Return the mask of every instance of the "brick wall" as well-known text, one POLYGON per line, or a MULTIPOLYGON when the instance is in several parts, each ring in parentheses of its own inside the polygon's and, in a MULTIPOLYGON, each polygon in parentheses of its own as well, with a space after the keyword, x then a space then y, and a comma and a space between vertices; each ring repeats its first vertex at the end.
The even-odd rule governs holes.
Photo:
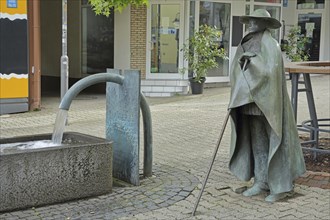
POLYGON ((131 36, 130 40, 131 52, 131 64, 130 62, 131 69, 137 69, 141 70, 141 78, 145 80, 146 70, 146 46, 147 18, 147 8, 148 7, 145 6, 141 7, 131 7, 131 36))

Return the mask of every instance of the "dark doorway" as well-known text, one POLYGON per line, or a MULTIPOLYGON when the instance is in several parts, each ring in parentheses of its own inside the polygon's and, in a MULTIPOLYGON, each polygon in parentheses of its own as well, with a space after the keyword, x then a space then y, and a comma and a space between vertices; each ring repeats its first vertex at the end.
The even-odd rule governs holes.
POLYGON ((113 68, 114 64, 114 15, 113 10, 108 17, 101 15, 95 15, 95 13, 92 9, 87 0, 83 0, 81 8, 81 41, 81 54, 82 74, 92 74, 106 71, 106 68, 113 68))
POLYGON ((313 13, 309 13, 307 14, 299 14, 298 17, 298 25, 299 25, 301 29, 301 33, 305 35, 309 40, 307 44, 307 49, 309 53, 310 57, 309 60, 312 61, 319 61, 320 47, 321 27, 322 14, 313 13))

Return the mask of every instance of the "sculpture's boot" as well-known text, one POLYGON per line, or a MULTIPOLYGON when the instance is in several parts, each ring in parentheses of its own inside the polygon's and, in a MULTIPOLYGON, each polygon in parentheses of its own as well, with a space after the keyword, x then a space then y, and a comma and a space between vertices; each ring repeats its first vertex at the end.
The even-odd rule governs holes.
POLYGON ((269 191, 269 187, 268 187, 267 183, 261 182, 256 182, 252 187, 243 192, 243 195, 248 197, 256 195, 269 191))
POLYGON ((289 192, 285 192, 276 194, 272 194, 268 195, 265 199, 266 202, 274 202, 278 201, 287 197, 289 197, 293 196, 294 192, 293 190, 289 192))

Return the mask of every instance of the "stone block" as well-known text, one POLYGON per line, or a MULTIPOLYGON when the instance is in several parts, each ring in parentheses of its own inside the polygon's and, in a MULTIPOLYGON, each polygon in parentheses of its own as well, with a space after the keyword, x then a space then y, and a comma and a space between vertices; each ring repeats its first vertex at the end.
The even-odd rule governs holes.
MULTIPOLYGON (((64 133, 63 140, 71 140, 70 144, 45 148, 29 149, 7 149, 0 152, 0 212, 39 206, 63 202, 71 200, 100 195, 111 192, 112 188, 112 143, 103 139, 78 133, 64 133)), ((41 134, 43 135, 27 136, 4 139, 0 139, 0 144, 23 142, 42 140, 51 140, 51 134, 41 134)))

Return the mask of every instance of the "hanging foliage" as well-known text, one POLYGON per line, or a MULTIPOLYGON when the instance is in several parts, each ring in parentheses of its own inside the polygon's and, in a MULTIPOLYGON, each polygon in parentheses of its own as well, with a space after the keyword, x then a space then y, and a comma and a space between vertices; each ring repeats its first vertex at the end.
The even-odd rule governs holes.
POLYGON ((148 0, 89 0, 89 2, 91 5, 94 11, 97 15, 102 15, 109 16, 111 12, 111 10, 120 12, 124 9, 129 5, 136 6, 148 5, 148 0))
POLYGON ((306 47, 307 42, 308 44, 309 39, 302 34, 301 35, 301 30, 299 26, 294 26, 296 27, 291 28, 288 34, 287 39, 288 37, 287 44, 282 45, 282 48, 286 55, 286 56, 291 62, 306 61, 309 59, 309 52, 307 48, 306 47))

